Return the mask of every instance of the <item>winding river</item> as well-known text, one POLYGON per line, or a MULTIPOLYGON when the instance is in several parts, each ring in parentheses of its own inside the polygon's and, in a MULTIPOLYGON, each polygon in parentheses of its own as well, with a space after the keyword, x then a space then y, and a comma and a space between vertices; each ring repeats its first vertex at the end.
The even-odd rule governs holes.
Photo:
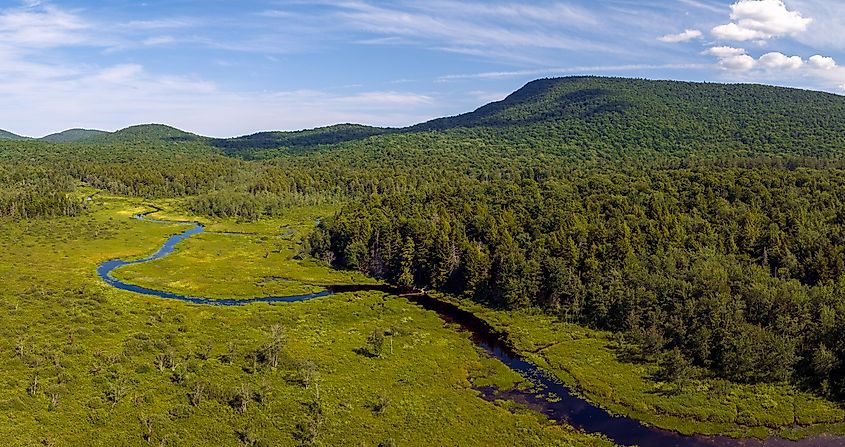
MULTIPOLYGON (((514 401, 546 415, 551 419, 590 433, 601 434, 621 445, 651 447, 845 447, 845 438, 829 436, 814 437, 795 442, 777 438, 759 439, 736 439, 723 437, 685 436, 674 432, 647 426, 632 418, 616 416, 576 395, 568 387, 552 376, 517 354, 503 341, 504 337, 475 315, 452 304, 436 300, 424 295, 415 295, 408 298, 425 309, 436 312, 444 321, 458 326, 459 330, 470 333, 472 341, 487 354, 496 358, 531 382, 535 388, 530 390, 512 390, 502 391, 491 388, 478 389, 484 399, 491 401, 501 399, 514 401)), ((136 219, 154 223, 190 225, 189 229, 168 239, 155 254, 131 262, 117 259, 104 262, 97 269, 97 274, 108 284, 118 289, 159 298, 178 300, 200 305, 241 306, 256 303, 291 303, 327 296, 337 293, 360 291, 380 291, 397 294, 396 288, 382 285, 364 285, 330 286, 318 293, 293 296, 277 296, 248 299, 214 299, 184 295, 137 286, 113 277, 114 270, 124 266, 144 263, 160 259, 174 252, 177 244, 193 236, 204 232, 205 228, 196 222, 155 220, 146 217, 154 212, 136 215, 136 219)))

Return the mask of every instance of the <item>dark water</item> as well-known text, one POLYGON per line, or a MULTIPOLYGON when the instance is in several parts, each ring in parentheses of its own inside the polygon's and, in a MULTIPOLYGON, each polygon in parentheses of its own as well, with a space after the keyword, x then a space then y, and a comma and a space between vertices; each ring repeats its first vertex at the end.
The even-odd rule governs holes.
MULTIPOLYGON (((554 377, 519 356, 503 342, 504 337, 475 315, 454 305, 421 294, 408 296, 410 300, 424 308, 438 313, 446 322, 459 325, 460 329, 470 333, 475 344, 489 355, 496 358, 534 384, 535 389, 501 391, 491 388, 479 389, 485 399, 491 401, 499 399, 517 402, 546 415, 553 420, 570 425, 585 432, 603 434, 618 444, 627 446, 658 447, 845 447, 845 437, 815 437, 796 442, 775 438, 764 440, 717 437, 685 436, 676 433, 647 426, 631 418, 615 416, 579 397, 554 377)), ((195 304, 222 306, 241 306, 254 303, 298 302, 344 292, 375 291, 398 294, 398 289, 383 285, 349 285, 329 286, 322 292, 306 295, 266 297, 250 299, 214 299, 188 296, 145 288, 120 281, 110 274, 119 267, 153 261, 173 253, 178 243, 204 231, 204 226, 195 222, 177 222, 154 220, 138 214, 137 219, 158 223, 191 225, 190 229, 169 238, 154 255, 134 261, 111 260, 99 265, 97 274, 108 284, 118 289, 161 298, 179 300, 195 304)))

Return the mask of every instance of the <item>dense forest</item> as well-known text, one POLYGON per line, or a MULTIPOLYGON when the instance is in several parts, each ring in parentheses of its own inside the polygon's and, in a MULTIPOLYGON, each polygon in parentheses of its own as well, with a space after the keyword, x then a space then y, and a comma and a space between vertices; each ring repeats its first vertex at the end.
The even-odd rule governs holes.
POLYGON ((409 194, 374 195, 346 207, 338 216, 323 223, 310 239, 312 253, 342 267, 358 269, 408 288, 432 287, 505 308, 541 307, 568 321, 626 333, 642 347, 642 355, 651 358, 676 348, 685 360, 711 369, 721 377, 741 382, 796 380, 841 397, 845 392, 844 347, 839 336, 845 324, 845 259, 843 255, 845 171, 732 169, 598 173, 575 173, 568 179, 454 183, 409 194))
POLYGON ((503 308, 538 307, 567 321, 619 332, 636 342, 643 358, 664 359, 671 374, 683 374, 690 363, 737 382, 791 381, 837 399, 845 399, 845 343, 839 335, 845 328, 845 162, 845 98, 836 95, 755 85, 700 84, 604 78, 565 78, 534 81, 504 100, 467 114, 397 130, 345 125, 294 133, 267 133, 227 140, 210 139, 163 126, 140 126, 109 134, 84 132, 84 140, 5 141, 0 144, 0 215, 16 218, 84 213, 85 202, 73 189, 82 184, 126 196, 181 198, 192 213, 252 220, 275 215, 290 205, 344 203, 343 211, 322 223, 309 239, 308 252, 341 268, 357 269, 407 288, 435 288, 503 308))

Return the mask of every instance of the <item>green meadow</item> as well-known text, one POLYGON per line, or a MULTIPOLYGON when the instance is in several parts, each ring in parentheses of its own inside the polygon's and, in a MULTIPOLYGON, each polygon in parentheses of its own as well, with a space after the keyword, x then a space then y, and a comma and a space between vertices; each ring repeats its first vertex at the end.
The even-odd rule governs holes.
MULTIPOLYGON (((97 194, 81 217, 0 221, 0 273, 3 277, 0 348, 5 371, 0 381, 1 437, 10 446, 53 445, 180 445, 184 446, 295 445, 353 446, 514 445, 611 446, 609 442, 573 431, 515 404, 485 402, 472 387, 494 385, 507 388, 521 384, 522 378, 475 349, 468 335, 445 325, 437 315, 398 297, 377 293, 342 294, 295 304, 257 304, 240 307, 199 306, 138 295, 109 288, 94 273, 99 262, 114 258, 137 258, 155 251, 165 239, 185 227, 141 222, 130 217, 155 205, 165 209, 160 218, 175 218, 180 212, 169 204, 97 194)), ((234 222, 207 222, 209 233, 190 240, 170 257, 120 272, 123 278, 176 291, 213 296, 251 296, 311 289, 324 283, 368 281, 359 275, 332 271, 311 261, 297 261, 297 243, 321 210, 308 209, 274 220, 245 226, 234 222), (253 233, 248 235, 220 235, 214 231, 253 233)))
MULTIPOLYGON (((343 272, 327 268, 324 264, 312 259, 301 250, 302 239, 312 230, 318 217, 332 214, 331 208, 306 208, 297 210, 273 220, 240 224, 234 221, 213 221, 198 219, 207 226, 207 231, 182 242, 177 253, 154 262, 128 266, 115 272, 116 277, 127 282, 155 289, 196 296, 215 298, 248 298, 264 296, 291 296, 318 292, 328 285, 359 284, 374 284, 375 281, 358 272, 343 272)), ((197 218, 169 209, 148 215, 152 219, 181 220, 197 220, 197 218)), ((184 230, 185 226, 171 225, 174 232, 184 230)), ((161 226, 161 223, 144 223, 148 226, 161 226)))

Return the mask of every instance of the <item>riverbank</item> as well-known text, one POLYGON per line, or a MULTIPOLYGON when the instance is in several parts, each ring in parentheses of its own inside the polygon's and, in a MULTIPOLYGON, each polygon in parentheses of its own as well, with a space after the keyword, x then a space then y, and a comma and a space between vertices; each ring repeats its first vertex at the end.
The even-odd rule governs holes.
POLYGON ((637 363, 627 360, 630 346, 613 334, 564 323, 541 313, 497 311, 472 302, 434 293, 433 298, 454 304, 483 320, 494 330, 505 335, 506 342, 515 352, 544 369, 594 403, 616 414, 627 416, 654 426, 688 435, 723 435, 733 437, 753 437, 762 439, 775 436, 791 439, 799 439, 823 433, 845 434, 845 411, 841 406, 785 384, 742 385, 705 377, 680 385, 658 381, 654 377, 658 367, 655 363, 637 363))

